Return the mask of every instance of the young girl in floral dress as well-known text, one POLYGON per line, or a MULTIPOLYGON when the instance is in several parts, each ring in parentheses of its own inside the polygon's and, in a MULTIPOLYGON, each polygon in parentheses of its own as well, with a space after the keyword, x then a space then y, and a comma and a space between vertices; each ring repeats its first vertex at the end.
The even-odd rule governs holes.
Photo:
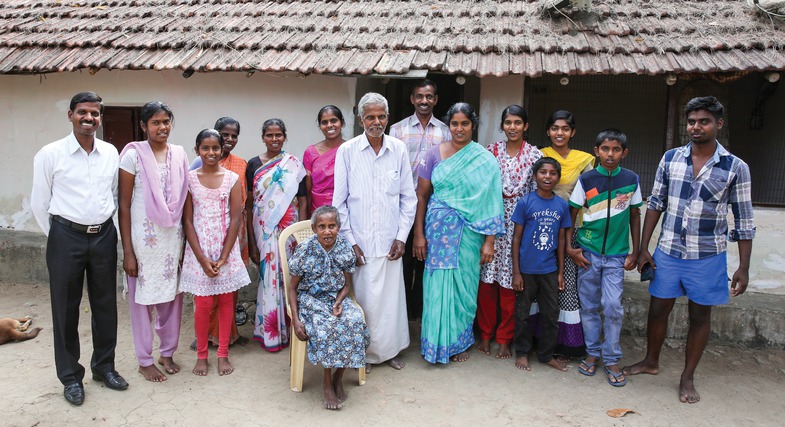
POLYGON ((187 242, 180 285, 181 290, 194 294, 194 318, 197 341, 197 361, 192 373, 201 376, 207 375, 208 337, 211 310, 216 299, 218 304, 219 344, 217 351, 219 375, 228 375, 234 371, 228 359, 228 349, 234 315, 233 292, 250 283, 250 279, 241 256, 238 236, 243 208, 243 189, 237 174, 219 166, 224 144, 223 138, 216 130, 206 129, 197 134, 195 150, 202 160, 202 167, 188 172, 188 190, 183 215, 184 230, 187 242))

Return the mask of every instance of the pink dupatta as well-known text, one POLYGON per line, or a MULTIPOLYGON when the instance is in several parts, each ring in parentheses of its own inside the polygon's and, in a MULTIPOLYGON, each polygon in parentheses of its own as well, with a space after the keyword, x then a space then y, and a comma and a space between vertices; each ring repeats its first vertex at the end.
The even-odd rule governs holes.
POLYGON ((169 190, 166 199, 160 184, 160 178, 155 157, 151 147, 147 141, 129 142, 123 149, 120 155, 121 160, 128 150, 132 148, 137 150, 140 179, 147 184, 143 186, 143 194, 147 218, 159 226, 164 227, 171 227, 181 223, 183 209, 188 190, 188 181, 186 177, 189 167, 185 150, 180 146, 168 144, 167 165, 169 172, 165 186, 169 190))

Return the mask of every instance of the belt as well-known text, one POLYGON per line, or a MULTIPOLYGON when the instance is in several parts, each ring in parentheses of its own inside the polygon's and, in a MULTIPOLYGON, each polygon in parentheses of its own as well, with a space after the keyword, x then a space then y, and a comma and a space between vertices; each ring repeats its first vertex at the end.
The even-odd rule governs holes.
POLYGON ((53 215, 52 220, 72 229, 83 233, 90 234, 96 234, 100 232, 106 225, 113 220, 110 218, 102 224, 90 225, 84 225, 73 222, 62 217, 57 215, 53 215))

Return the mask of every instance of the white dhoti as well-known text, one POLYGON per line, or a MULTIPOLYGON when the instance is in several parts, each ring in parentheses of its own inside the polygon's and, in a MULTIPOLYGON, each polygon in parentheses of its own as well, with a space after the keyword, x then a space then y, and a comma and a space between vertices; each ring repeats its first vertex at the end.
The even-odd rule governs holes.
POLYGON ((365 265, 358 267, 353 275, 353 286, 357 301, 364 311, 366 322, 370 332, 371 342, 366 351, 366 362, 373 364, 381 363, 391 359, 410 345, 402 263, 402 258, 391 262, 385 257, 367 257, 365 265))

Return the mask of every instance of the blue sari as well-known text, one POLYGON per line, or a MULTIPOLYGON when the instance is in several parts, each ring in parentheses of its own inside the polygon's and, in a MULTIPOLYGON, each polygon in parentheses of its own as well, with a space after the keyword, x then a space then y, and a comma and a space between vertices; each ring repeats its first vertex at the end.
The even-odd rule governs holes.
POLYGON ((429 363, 448 363, 450 357, 466 350, 474 343, 473 322, 476 315, 480 268, 480 251, 486 235, 499 235, 504 234, 502 190, 500 168, 494 156, 476 142, 471 143, 435 166, 431 178, 433 191, 428 204, 425 223, 425 231, 428 247, 423 287, 424 299, 421 341, 422 354, 429 363))

